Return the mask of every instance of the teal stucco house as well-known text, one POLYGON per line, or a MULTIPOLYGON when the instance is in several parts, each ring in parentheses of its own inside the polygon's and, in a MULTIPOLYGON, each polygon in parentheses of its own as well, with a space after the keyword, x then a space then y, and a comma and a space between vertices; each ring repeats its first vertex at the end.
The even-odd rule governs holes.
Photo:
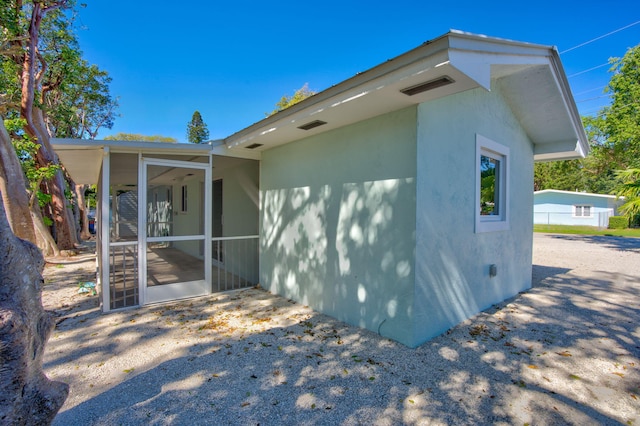
POLYGON ((98 212, 99 280, 104 311, 255 285, 312 307, 318 311, 415 347, 484 309, 532 286, 533 161, 578 158, 588 153, 588 143, 556 48, 453 31, 351 78, 210 145, 163 144, 104 141, 54 141, 59 156, 77 182, 98 183, 101 194, 98 212))

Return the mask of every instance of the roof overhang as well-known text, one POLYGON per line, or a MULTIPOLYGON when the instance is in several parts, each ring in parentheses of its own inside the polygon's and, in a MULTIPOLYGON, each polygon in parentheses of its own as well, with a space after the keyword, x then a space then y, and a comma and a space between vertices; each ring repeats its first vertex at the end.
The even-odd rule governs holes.
POLYGON ((68 139, 53 138, 51 143, 61 162, 76 184, 94 184, 98 182, 104 154, 108 152, 117 153, 134 153, 141 152, 159 155, 210 155, 212 146, 206 145, 166 143, 162 142, 94 140, 68 139))
POLYGON ((578 195, 588 197, 599 198, 612 199, 616 199, 614 200, 620 199, 624 200, 626 198, 623 196, 612 195, 606 194, 600 194, 583 192, 573 191, 560 190, 550 189, 546 189, 544 190, 534 191, 534 196, 538 194, 559 194, 578 195))
POLYGON ((513 41, 454 31, 447 34, 349 79, 248 127, 223 140, 229 151, 261 151, 397 110, 475 88, 490 90, 493 84, 499 85, 507 101, 534 145, 534 159, 539 160, 555 160, 584 157, 588 151, 588 142, 556 49, 552 47, 513 41), (409 95, 406 90, 426 83, 427 90, 409 95), (444 78, 450 80, 449 84, 442 82, 444 78))

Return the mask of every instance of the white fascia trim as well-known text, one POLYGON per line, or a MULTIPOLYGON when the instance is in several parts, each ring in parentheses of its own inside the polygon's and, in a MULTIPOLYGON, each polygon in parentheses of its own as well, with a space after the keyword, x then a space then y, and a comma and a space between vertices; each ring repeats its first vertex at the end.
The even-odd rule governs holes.
POLYGON ((214 155, 228 157, 256 160, 261 160, 261 151, 254 151, 246 149, 240 148, 235 149, 227 147, 226 145, 216 145, 211 148, 211 153, 214 155))
POLYGON ((590 149, 589 142, 584 129, 581 118, 579 113, 568 81, 556 47, 551 49, 551 55, 550 60, 553 71, 553 75, 557 85, 562 94, 562 98, 565 104, 565 107, 569 114, 577 137, 576 151, 583 159, 589 153, 590 149))
POLYGON ((601 194, 589 193, 585 192, 573 191, 560 190, 550 189, 544 189, 546 190, 534 191, 534 195, 536 194, 553 193, 564 194, 577 195, 590 197, 605 198, 610 199, 625 198, 623 197, 619 197, 615 195, 601 194))

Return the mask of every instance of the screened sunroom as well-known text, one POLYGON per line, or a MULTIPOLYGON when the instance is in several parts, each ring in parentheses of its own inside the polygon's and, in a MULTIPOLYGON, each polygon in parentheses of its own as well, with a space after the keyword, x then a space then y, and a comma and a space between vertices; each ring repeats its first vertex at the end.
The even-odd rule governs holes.
POLYGON ((258 190, 259 162, 251 159, 214 155, 211 146, 152 142, 67 140, 58 138, 53 144, 62 162, 76 183, 97 185, 96 231, 97 281, 102 307, 105 311, 205 295, 217 292, 254 286, 258 283, 258 190))

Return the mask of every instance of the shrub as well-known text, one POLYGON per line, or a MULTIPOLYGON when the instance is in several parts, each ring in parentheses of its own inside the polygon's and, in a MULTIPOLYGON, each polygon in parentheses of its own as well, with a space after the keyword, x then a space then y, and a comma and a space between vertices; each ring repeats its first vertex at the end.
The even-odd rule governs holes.
POLYGON ((627 217, 623 216, 611 216, 609 219, 609 223, 608 228, 611 229, 625 229, 629 226, 629 221, 627 217))

